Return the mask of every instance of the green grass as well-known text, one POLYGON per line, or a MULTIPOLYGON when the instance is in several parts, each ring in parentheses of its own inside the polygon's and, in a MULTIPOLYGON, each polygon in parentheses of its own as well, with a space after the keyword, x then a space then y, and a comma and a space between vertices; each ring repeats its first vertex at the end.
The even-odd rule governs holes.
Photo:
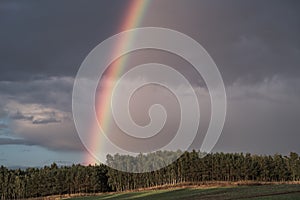
POLYGON ((225 199, 241 199, 262 200, 273 199, 277 200, 288 199, 300 199, 300 185, 263 185, 259 186, 240 186, 228 187, 206 188, 207 189, 199 188, 192 188, 174 189, 154 190, 135 192, 128 192, 109 194, 104 194, 99 196, 95 196, 83 197, 72 198, 72 200, 127 200, 131 199, 138 200, 161 200, 178 199, 182 200, 203 199, 211 200, 214 199, 218 200, 225 199))

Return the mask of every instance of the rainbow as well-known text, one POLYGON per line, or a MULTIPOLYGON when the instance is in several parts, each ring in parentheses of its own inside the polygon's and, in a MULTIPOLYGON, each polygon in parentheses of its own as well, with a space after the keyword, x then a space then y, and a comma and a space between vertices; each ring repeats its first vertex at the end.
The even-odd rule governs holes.
MULTIPOLYGON (((107 133, 109 132, 112 118, 110 109, 111 95, 114 86, 109 80, 116 80, 120 77, 123 72, 124 65, 126 64, 126 57, 122 57, 114 62, 107 71, 105 77, 108 77, 108 80, 100 82, 104 85, 101 85, 101 94, 97 94, 99 98, 96 98, 97 117, 102 129, 107 133)), ((122 21, 120 28, 120 32, 134 28, 139 26, 144 16, 150 0, 131 0, 128 6, 125 11, 124 18, 125 20, 122 21)), ((100 142, 99 134, 96 134, 91 137, 89 144, 91 152, 97 152, 101 151, 101 149, 104 144, 100 142)), ((126 38, 117 45, 114 49, 115 53, 119 51, 119 49, 126 48, 135 38, 131 36, 130 38, 126 38)), ((84 159, 84 164, 94 164, 98 162, 94 157, 87 153, 84 159)), ((92 129, 96 129, 94 126, 92 129)))

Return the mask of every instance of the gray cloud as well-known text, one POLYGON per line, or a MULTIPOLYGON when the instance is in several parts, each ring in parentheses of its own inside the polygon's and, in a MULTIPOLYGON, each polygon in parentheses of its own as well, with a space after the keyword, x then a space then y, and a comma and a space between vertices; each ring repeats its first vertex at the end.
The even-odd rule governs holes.
POLYGON ((14 144, 21 145, 33 145, 35 144, 31 142, 23 139, 19 139, 5 138, 0 138, 0 145, 10 145, 14 144))
POLYGON ((23 120, 32 121, 34 117, 30 115, 25 115, 23 114, 19 111, 18 111, 10 116, 12 120, 13 119, 18 120, 23 120))
POLYGON ((260 154, 267 154, 282 153, 287 154, 291 151, 300 152, 300 147, 298 143, 300 139, 298 118, 300 118, 300 110, 298 105, 300 100, 300 92, 298 86, 300 82, 300 78, 294 79, 288 79, 281 77, 272 77, 274 78, 264 80, 253 85, 238 82, 227 88, 227 94, 229 99, 228 104, 227 120, 221 137, 214 151, 227 151, 234 152, 238 151, 249 152, 260 154))
POLYGON ((28 81, 0 81, 0 91, 1 91, 0 95, 1 99, 0 100, 0 104, 10 101, 16 101, 23 104, 32 104, 32 103, 45 105, 61 110, 71 112, 71 100, 72 102, 71 96, 74 78, 70 77, 47 77, 47 78, 28 81))
POLYGON ((35 123, 19 120, 15 120, 17 121, 12 121, 9 127, 12 131, 14 136, 23 138, 27 141, 30 141, 35 144, 46 148, 51 150, 60 151, 83 151, 85 150, 81 143, 79 138, 75 129, 74 123, 70 120, 66 120, 60 123, 35 123))
POLYGON ((39 79, 28 81, 0 81, 0 103, 3 115, 3 117, 10 119, 6 133, 9 129, 9 134, 15 136, 19 137, 38 145, 54 150, 65 150, 82 151, 84 150, 78 137, 72 120, 71 107, 72 98, 71 97, 73 78, 69 77, 50 77, 43 79, 39 79))
POLYGON ((61 120, 54 118, 48 118, 44 119, 36 119, 31 122, 34 124, 41 124, 56 123, 60 123, 61 121, 61 120))
POLYGON ((2 124, 1 122, 0 127, 0 131, 2 129, 6 129, 7 127, 7 125, 6 124, 2 124))
POLYGON ((58 116, 60 115, 56 112, 58 111, 41 111, 37 113, 30 113, 24 114, 19 111, 17 111, 17 112, 10 115, 10 118, 14 120, 22 120, 29 121, 33 124, 40 124, 57 123, 61 123, 64 116, 58 116))

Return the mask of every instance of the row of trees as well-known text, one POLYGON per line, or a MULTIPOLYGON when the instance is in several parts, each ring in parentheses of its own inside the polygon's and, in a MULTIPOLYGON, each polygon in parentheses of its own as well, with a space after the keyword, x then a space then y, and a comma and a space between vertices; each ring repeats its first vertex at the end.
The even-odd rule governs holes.
MULTIPOLYGON (((181 157, 170 165, 159 170, 145 173, 129 173, 115 170, 104 165, 84 166, 79 165, 65 166, 58 167, 55 163, 50 166, 46 166, 43 168, 29 168, 25 170, 13 170, 0 166, 0 193, 1 199, 15 199, 53 195, 59 194, 92 193, 115 191, 121 191, 170 184, 189 182, 220 181, 245 181, 249 180, 258 181, 300 181, 300 159, 297 153, 292 153, 288 156, 284 156, 277 154, 273 156, 260 156, 248 154, 236 153, 220 153, 208 154, 204 156, 198 152, 194 151, 190 152, 184 152, 181 157)), ((138 160, 147 161, 160 158, 162 160, 166 159, 166 155, 171 156, 177 155, 178 152, 159 152, 155 154, 143 155, 136 157, 118 155, 108 156, 108 164, 119 169, 128 169, 139 165, 138 160)))
MULTIPOLYGON (((121 191, 147 187, 153 187, 166 184, 174 184, 186 182, 224 181, 262 181, 266 182, 289 181, 300 181, 300 159, 297 153, 292 153, 288 156, 284 156, 277 154, 273 156, 262 156, 238 153, 220 153, 208 154, 204 156, 193 150, 192 152, 185 152, 177 161, 166 167, 159 170, 147 173, 127 173, 111 169, 108 171, 109 183, 113 190, 121 191)), ((120 162, 122 166, 116 168, 130 168, 131 166, 124 167, 124 163, 132 163, 132 158, 125 156, 115 155, 114 165, 120 162), (128 158, 131 162, 125 162, 128 158)))
POLYGON ((29 168, 25 170, 10 170, 2 166, 0 168, 0 193, 1 199, 22 199, 30 197, 38 197, 59 194, 89 193, 104 192, 112 190, 108 187, 107 167, 103 165, 88 166, 76 165, 58 167, 54 162, 50 167, 46 166, 43 168, 29 168))

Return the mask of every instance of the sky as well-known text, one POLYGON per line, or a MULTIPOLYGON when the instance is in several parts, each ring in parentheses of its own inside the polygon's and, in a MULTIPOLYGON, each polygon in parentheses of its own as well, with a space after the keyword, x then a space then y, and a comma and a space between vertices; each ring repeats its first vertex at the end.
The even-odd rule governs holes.
MULTIPOLYGON (((128 13, 128 7, 134 1, 95 1, 73 0, 57 1, 26 1, 0 0, 0 157, 0 164, 11 167, 26 166, 43 166, 55 162, 59 164, 86 163, 88 154, 78 135, 74 125, 72 113, 72 92, 74 80, 81 63, 92 49, 107 38, 124 30, 122 25, 128 13)), ((227 95, 227 115, 223 131, 213 151, 232 152, 248 152, 258 154, 287 154, 292 151, 300 153, 300 134, 299 130, 300 108, 298 104, 300 100, 300 2, 295 0, 280 1, 276 0, 246 0, 236 1, 206 0, 202 1, 194 0, 154 0, 148 2, 140 21, 135 27, 162 27, 179 31, 191 37, 202 45, 214 60, 223 78, 227 95)), ((187 63, 169 54, 147 50, 132 54, 127 65, 151 61, 151 59, 171 65, 187 76, 195 88, 202 108, 204 124, 200 131, 204 131, 210 115, 208 94, 202 79, 191 70, 187 63)), ((142 101, 132 100, 133 117, 137 119, 137 123, 146 124, 148 117, 137 110, 141 110, 153 101, 142 101)), ((147 98, 155 96, 167 106, 176 105, 176 101, 170 100, 172 95, 163 90, 163 94, 169 95, 168 100, 160 99, 154 88, 149 87, 134 98, 147 98)), ((174 117, 168 124, 167 130, 176 127, 178 118, 174 117)), ((191 148, 197 148, 202 137, 201 132, 191 148)), ((129 85, 138 80, 127 80, 129 85)), ((101 83, 98 90, 101 96, 101 83)))

